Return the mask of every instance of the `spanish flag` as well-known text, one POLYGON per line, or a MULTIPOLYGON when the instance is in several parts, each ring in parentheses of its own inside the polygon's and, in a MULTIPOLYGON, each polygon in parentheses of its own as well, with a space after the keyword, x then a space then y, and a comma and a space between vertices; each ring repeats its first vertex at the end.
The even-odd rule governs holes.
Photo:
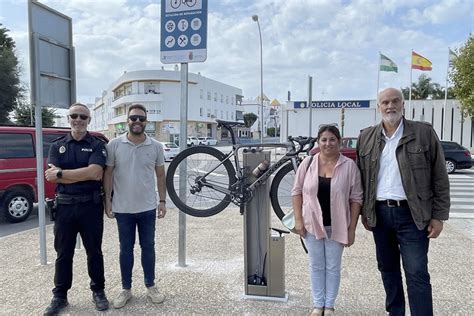
POLYGON ((431 71, 432 69, 432 63, 426 58, 420 55, 413 51, 412 52, 412 69, 416 69, 424 71, 431 71))

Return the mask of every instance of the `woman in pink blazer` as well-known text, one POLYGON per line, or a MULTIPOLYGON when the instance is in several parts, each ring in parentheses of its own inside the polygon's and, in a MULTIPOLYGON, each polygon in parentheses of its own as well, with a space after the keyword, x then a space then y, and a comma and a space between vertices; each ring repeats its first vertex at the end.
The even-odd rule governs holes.
POLYGON ((309 254, 312 295, 314 308, 311 315, 315 316, 322 315, 334 315, 334 307, 339 288, 342 255, 344 247, 349 247, 354 243, 356 227, 362 204, 362 189, 360 172, 354 161, 340 154, 341 136, 337 127, 332 125, 324 125, 319 128, 317 138, 320 151, 313 159, 305 159, 297 170, 295 182, 292 191, 292 197, 295 220, 295 229, 298 234, 305 238, 309 254))

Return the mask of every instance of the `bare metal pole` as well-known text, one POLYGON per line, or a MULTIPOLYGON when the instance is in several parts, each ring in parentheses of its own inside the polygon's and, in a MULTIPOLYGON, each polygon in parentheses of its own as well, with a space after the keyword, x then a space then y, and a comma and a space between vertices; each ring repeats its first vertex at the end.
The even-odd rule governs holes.
MULTIPOLYGON (((37 33, 33 33, 32 20, 32 0, 28 1, 28 19, 30 48, 29 52, 30 68, 30 85, 31 91, 30 95, 31 105, 35 107, 35 127, 36 153, 43 153, 42 136, 42 114, 40 102, 40 90, 38 86, 40 81, 40 71, 39 66, 35 61, 35 56, 38 56, 39 52, 39 36, 37 33)), ((40 254, 40 265, 47 265, 46 235, 45 218, 45 209, 44 200, 45 196, 44 187, 44 177, 43 154, 37 154, 36 157, 37 185, 38 207, 38 220, 39 232, 40 254)))
POLYGON ((448 46, 448 62, 446 76, 445 91, 444 102, 443 107, 444 111, 441 133, 441 139, 447 139, 446 134, 447 114, 447 105, 448 85, 449 76, 450 60, 450 49, 448 46))
POLYGON ((264 117, 263 96, 263 54, 262 37, 261 30, 258 18, 258 15, 253 15, 252 17, 253 21, 257 22, 259 32, 260 48, 260 110, 261 114, 260 121, 260 142, 263 143, 264 125, 264 117))
POLYGON ((309 116, 309 132, 308 136, 311 137, 312 135, 312 120, 313 122, 312 113, 313 113, 312 106, 312 77, 310 76, 308 76, 308 98, 309 116))
MULTIPOLYGON (((188 105, 188 63, 181 63, 181 72, 180 76, 181 80, 181 88, 180 111, 180 117, 181 121, 180 126, 180 151, 186 149, 187 145, 187 123, 188 115, 187 111, 188 105)), ((186 214, 180 211, 179 214, 179 227, 178 250, 178 267, 186 267, 186 214)), ((184 160, 184 164, 180 164, 179 177, 179 193, 181 201, 185 201, 186 197, 186 165, 184 160)))

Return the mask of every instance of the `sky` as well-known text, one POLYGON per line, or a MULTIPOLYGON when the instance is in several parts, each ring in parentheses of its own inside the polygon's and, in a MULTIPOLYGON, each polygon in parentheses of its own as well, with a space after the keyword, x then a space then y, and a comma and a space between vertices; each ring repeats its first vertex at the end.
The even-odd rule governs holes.
MULTIPOLYGON (((292 100, 308 100, 308 76, 313 78, 312 100, 357 100, 376 99, 379 51, 398 65, 398 72, 380 72, 380 87, 409 87, 411 54, 412 50, 432 61, 434 69, 428 73, 413 69, 413 82, 423 73, 444 87, 446 79, 449 46, 455 50, 463 45, 474 29, 474 0, 253 0, 209 0, 208 10, 207 59, 204 63, 189 63, 189 71, 243 89, 244 99, 253 99, 260 94, 260 50, 258 27, 251 17, 257 13, 261 27, 263 47, 263 91, 269 98, 285 102, 290 90, 292 100)), ((73 40, 76 54, 77 100, 86 103, 94 103, 95 98, 125 71, 152 69, 173 69, 175 65, 165 65, 160 62, 160 42, 161 0, 42 0, 40 2, 72 18, 73 26, 73 40)), ((17 46, 16 52, 21 64, 23 82, 29 84, 27 0, 0 0, 0 23, 8 29, 17 46)))

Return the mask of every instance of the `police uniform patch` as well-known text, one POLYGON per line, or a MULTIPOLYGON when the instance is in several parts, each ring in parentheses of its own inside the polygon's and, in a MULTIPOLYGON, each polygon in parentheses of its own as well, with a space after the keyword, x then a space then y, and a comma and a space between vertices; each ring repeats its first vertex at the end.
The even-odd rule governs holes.
POLYGON ((105 148, 103 150, 102 148, 102 153, 104 157, 107 157, 107 152, 105 148))
POLYGON ((59 149, 59 153, 61 153, 61 154, 66 152, 66 147, 65 146, 61 146, 59 149))

